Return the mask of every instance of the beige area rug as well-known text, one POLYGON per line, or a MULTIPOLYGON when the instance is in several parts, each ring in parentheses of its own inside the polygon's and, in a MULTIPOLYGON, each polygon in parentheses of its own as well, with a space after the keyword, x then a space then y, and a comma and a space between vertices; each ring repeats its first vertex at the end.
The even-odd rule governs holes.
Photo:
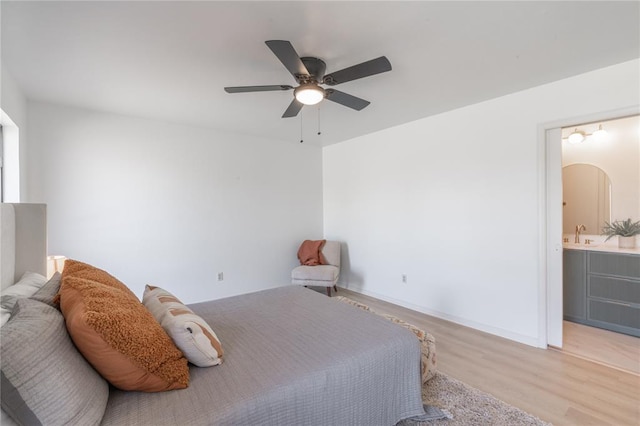
POLYGON ((531 425, 541 426, 550 424, 539 419, 484 392, 467 385, 439 371, 434 378, 423 387, 423 399, 424 403, 441 409, 452 416, 452 419, 433 420, 426 422, 400 422, 397 426, 422 425, 428 426, 437 425, 449 426, 468 425, 506 425, 510 426, 531 425))

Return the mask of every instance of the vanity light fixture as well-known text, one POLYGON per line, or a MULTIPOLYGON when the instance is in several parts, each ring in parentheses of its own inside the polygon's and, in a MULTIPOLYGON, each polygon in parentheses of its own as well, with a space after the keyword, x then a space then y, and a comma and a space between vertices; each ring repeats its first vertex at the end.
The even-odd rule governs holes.
POLYGON ((608 138, 608 132, 602 128, 602 124, 599 124, 598 130, 593 133, 587 133, 577 128, 567 137, 567 141, 572 144, 578 144, 585 141, 586 137, 591 136, 598 142, 605 142, 608 138))

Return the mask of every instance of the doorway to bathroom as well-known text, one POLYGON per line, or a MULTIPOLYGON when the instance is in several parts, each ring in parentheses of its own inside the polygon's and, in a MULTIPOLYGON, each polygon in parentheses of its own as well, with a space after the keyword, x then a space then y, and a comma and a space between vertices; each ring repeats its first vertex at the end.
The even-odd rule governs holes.
MULTIPOLYGON (((629 218, 634 222, 640 220, 640 119, 637 108, 557 123, 553 126, 545 126, 546 208, 546 261, 543 269, 546 273, 546 308, 547 342, 549 346, 570 354, 640 374, 640 338, 634 336, 633 326, 640 329, 640 299, 636 300, 634 291, 640 296, 640 277, 630 276, 614 271, 611 277, 603 276, 601 271, 589 271, 587 265, 596 263, 607 257, 609 251, 618 252, 616 236, 608 240, 601 234, 604 224, 629 218), (616 288, 622 284, 627 287, 622 292, 633 293, 629 301, 619 300, 624 297, 616 288), (565 284, 566 279, 570 281, 569 289, 565 284)), ((640 265, 640 248, 623 255, 635 265, 640 265)))

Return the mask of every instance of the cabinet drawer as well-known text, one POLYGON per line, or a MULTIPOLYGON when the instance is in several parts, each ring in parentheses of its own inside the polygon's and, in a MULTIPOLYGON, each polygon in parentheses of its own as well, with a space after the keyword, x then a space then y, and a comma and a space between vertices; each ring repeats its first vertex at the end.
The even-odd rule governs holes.
POLYGON ((589 320, 594 320, 636 329, 640 328, 640 309, 615 303, 595 300, 589 300, 589 309, 588 316, 589 320))
POLYGON ((631 254, 596 252, 589 252, 588 263, 588 272, 593 273, 640 279, 640 256, 631 254))
POLYGON ((613 300, 627 303, 640 304, 640 281, 595 275, 589 275, 587 289, 588 297, 594 297, 613 300))

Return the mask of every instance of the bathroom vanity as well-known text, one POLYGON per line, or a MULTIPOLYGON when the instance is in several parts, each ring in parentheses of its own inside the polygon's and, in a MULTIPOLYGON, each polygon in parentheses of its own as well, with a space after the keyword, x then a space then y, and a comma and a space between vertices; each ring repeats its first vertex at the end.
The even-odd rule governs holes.
POLYGON ((640 337, 640 251, 632 250, 616 251, 606 251, 603 247, 591 248, 586 247, 572 248, 563 249, 563 289, 564 319, 575 322, 640 337))

